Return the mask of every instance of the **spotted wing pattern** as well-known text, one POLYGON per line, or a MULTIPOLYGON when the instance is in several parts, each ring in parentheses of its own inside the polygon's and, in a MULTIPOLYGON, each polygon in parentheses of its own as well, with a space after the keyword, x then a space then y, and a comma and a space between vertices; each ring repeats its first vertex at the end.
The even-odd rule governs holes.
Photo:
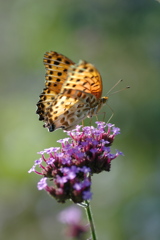
POLYGON ((70 89, 76 89, 87 93, 92 94, 98 99, 100 99, 102 94, 102 82, 100 74, 97 70, 92 64, 88 63, 85 61, 80 60, 79 63, 71 66, 68 71, 68 77, 66 82, 64 82, 63 87, 63 88, 70 89))
MULTIPOLYGON (((102 90, 102 82, 101 77, 99 73, 93 65, 84 61, 79 61, 79 63, 75 64, 70 60, 62 55, 60 55, 61 59, 58 64, 62 66, 62 69, 67 69, 66 73, 60 82, 60 85, 55 82, 56 78, 52 78, 50 81, 52 85, 57 84, 54 89, 52 97, 52 92, 48 93, 44 92, 41 99, 41 94, 40 96, 40 100, 38 103, 38 108, 37 112, 40 116, 40 120, 43 120, 45 123, 44 127, 48 128, 50 132, 55 130, 58 128, 62 128, 66 130, 70 130, 74 128, 79 122, 87 117, 91 117, 98 112, 103 103, 108 99, 107 97, 101 98, 102 90), (64 64, 64 58, 68 63, 62 65, 62 58, 64 64), (42 100, 43 107, 39 107, 41 104, 42 100)), ((51 68, 48 62, 46 69, 48 73, 47 67, 51 68)), ((53 65, 55 67, 55 61, 53 65)), ((64 70, 61 71, 63 74, 64 70)))
POLYGON ((40 99, 38 103, 37 104, 37 108, 38 106, 36 113, 39 114, 39 120, 44 120, 45 113, 47 112, 47 109, 50 105, 56 98, 59 93, 60 93, 62 86, 66 80, 67 79, 68 71, 69 67, 75 63, 71 61, 71 60, 59 53, 51 51, 52 52, 46 52, 44 55, 43 62, 45 66, 46 71, 45 80, 45 87, 40 95, 40 99))

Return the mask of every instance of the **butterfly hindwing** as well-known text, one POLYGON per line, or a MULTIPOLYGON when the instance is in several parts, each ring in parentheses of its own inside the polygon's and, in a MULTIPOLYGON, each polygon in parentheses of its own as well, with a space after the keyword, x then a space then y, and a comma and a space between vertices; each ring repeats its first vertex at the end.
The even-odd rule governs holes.
POLYGON ((62 93, 64 94, 59 94, 57 98, 53 103, 47 110, 44 121, 45 121, 45 126, 50 130, 48 131, 53 131, 59 128, 63 128, 64 129, 69 130, 73 128, 82 120, 87 117, 90 110, 90 99, 92 103, 96 101, 97 101, 94 95, 77 90, 71 89, 67 89, 62 93))

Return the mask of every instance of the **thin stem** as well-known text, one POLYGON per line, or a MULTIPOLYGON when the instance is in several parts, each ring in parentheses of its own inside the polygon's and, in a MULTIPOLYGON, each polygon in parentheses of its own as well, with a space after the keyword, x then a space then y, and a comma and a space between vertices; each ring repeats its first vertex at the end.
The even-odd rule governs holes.
POLYGON ((92 237, 92 240, 97 240, 96 234, 95 227, 93 219, 93 215, 91 209, 90 203, 87 201, 85 201, 86 205, 85 208, 88 219, 90 224, 90 228, 92 237))

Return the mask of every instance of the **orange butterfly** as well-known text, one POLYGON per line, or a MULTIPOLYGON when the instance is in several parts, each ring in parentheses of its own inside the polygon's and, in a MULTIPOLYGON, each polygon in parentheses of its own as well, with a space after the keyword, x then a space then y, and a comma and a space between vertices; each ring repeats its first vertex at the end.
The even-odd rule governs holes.
POLYGON ((39 120, 45 121, 44 127, 48 128, 50 132, 51 132, 59 128, 62 128, 66 130, 70 130, 74 128, 78 123, 87 117, 91 118, 94 115, 96 115, 102 106, 107 101, 108 97, 101 97, 102 91, 102 80, 100 74, 96 68, 91 64, 81 60, 76 64, 68 58, 63 55, 56 52, 51 51, 45 53, 43 61, 46 69, 46 78, 45 87, 42 93, 41 93, 39 102, 37 104, 37 109, 36 113, 39 114, 39 120))

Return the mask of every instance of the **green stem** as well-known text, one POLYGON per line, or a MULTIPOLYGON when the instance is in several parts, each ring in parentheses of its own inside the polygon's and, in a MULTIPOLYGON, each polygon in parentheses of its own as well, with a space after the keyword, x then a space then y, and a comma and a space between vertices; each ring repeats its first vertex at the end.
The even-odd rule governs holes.
POLYGON ((95 227, 93 219, 93 215, 91 209, 90 203, 87 201, 85 201, 86 205, 85 208, 88 219, 90 224, 90 228, 92 237, 92 240, 97 240, 96 234, 95 227))

